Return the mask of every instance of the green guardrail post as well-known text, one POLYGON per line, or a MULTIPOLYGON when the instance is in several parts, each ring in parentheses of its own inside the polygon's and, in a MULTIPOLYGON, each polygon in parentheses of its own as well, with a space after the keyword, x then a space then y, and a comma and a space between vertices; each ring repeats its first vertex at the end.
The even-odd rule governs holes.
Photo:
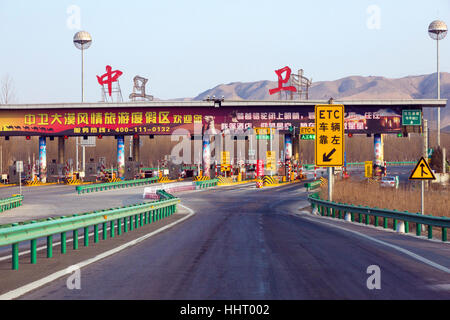
POLYGON ((13 245, 12 243, 12 269, 14 270, 18 270, 19 266, 19 245, 18 243, 14 243, 13 245))
POLYGON ((61 247, 61 254, 66 254, 67 248, 67 243, 66 232, 62 232, 60 235, 61 247))
POLYGON ((445 242, 447 241, 447 228, 443 227, 442 230, 442 241, 445 242))
POLYGON ((359 221, 357 222, 362 223, 363 221, 363 216, 360 212, 359 215, 359 221))
POLYGON ((114 238, 115 236, 115 225, 114 220, 111 220, 110 223, 110 238, 114 238))
POLYGON ((366 214, 365 217, 365 224, 368 225, 369 225, 370 221, 370 217, 369 214, 366 214))
POLYGON ((416 224, 416 234, 417 236, 421 236, 421 226, 422 228, 421 224, 417 223, 416 224))
POLYGON ((135 229, 138 229, 139 227, 139 216, 137 215, 134 216, 135 222, 135 229))
POLYGON ((397 226, 398 222, 397 219, 394 219, 393 222, 393 230, 396 231, 397 230, 397 226))
POLYGON ((130 226, 130 231, 132 231, 134 227, 133 224, 133 216, 130 216, 130 222, 129 220, 130 226))
POLYGON ((94 224, 94 243, 98 243, 99 241, 99 227, 97 223, 95 226, 94 224))
POLYGON ((88 227, 84 227, 84 247, 88 247, 89 245, 89 229, 88 227))
POLYGON ((384 217, 383 220, 383 226, 385 229, 388 228, 388 218, 384 217))
POLYGON ((433 235, 433 229, 431 225, 428 225, 428 239, 432 239, 433 235))
POLYGON ((36 264, 37 256, 37 241, 36 239, 32 239, 30 245, 30 263, 32 264, 36 264))
POLYGON ((122 225, 121 220, 123 219, 118 219, 117 222, 117 233, 119 237, 122 233, 122 228, 121 223, 122 225))
POLYGON ((128 221, 127 217, 125 217, 123 218, 124 226, 124 233, 127 233, 128 231, 128 223, 127 219, 128 221))
POLYGON ((408 221, 404 221, 405 231, 405 233, 409 233, 409 222, 408 221))
POLYGON ((144 224, 143 215, 141 212, 139 219, 140 217, 140 226, 142 227, 144 224))
POLYGON ((78 250, 78 230, 73 230, 73 248, 74 250, 78 250))
POLYGON ((379 224, 378 220, 378 216, 374 216, 374 224, 377 228, 379 224))
POLYGON ((47 258, 52 258, 53 254, 53 238, 50 234, 50 236, 47 236, 47 258))
POLYGON ((103 222, 102 233, 103 231, 103 240, 106 240, 107 238, 107 222, 103 222))

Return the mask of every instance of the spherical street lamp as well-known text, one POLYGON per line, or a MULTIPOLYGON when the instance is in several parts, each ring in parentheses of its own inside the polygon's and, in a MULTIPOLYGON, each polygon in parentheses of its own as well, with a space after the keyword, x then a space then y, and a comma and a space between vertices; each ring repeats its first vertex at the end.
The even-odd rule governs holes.
MULTIPOLYGON (((440 83, 439 62, 439 41, 445 38, 447 34, 448 30, 447 26, 444 21, 436 20, 429 25, 428 29, 428 33, 431 38, 436 41, 437 45, 437 98, 440 99, 440 83)), ((440 147, 440 109, 438 106, 437 111, 437 132, 438 130, 437 143, 440 147)))
MULTIPOLYGON (((84 50, 89 48, 92 43, 92 37, 88 32, 84 31, 79 31, 74 35, 73 42, 76 48, 81 50, 81 60, 82 58, 81 65, 81 102, 84 103, 84 50)), ((76 137, 76 171, 80 170, 79 169, 78 164, 78 147, 79 143, 78 141, 78 137, 76 137)), ((83 161, 82 165, 83 173, 85 170, 85 147, 83 144, 83 161)))
POLYGON ((92 42, 92 38, 90 34, 88 32, 84 31, 79 31, 74 35, 73 42, 76 48, 81 50, 82 65, 81 66, 81 77, 82 83, 81 87, 82 91, 82 102, 84 102, 84 50, 89 48, 91 46, 92 42))

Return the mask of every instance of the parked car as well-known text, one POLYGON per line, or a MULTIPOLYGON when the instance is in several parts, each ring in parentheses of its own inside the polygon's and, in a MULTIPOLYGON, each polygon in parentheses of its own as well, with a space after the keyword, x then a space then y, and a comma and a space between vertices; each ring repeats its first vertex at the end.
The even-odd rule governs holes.
POLYGON ((384 178, 383 176, 380 182, 380 186, 383 187, 388 187, 397 188, 398 186, 398 176, 385 176, 384 178))

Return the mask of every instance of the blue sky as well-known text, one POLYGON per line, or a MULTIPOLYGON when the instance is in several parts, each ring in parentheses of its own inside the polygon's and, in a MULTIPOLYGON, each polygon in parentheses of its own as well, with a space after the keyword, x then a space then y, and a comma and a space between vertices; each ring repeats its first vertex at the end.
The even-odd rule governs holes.
MULTIPOLYGON (((301 1, 235 0, 219 1, 211 0, 119 1, 111 0, 81 1, 61 1, 0 0, 0 30, 3 40, 0 56, 0 78, 9 73, 14 81, 18 103, 80 102, 80 52, 73 46, 72 39, 77 30, 68 26, 67 21, 74 21, 67 11, 70 6, 75 5, 80 8, 81 29, 89 31, 93 38, 92 47, 85 53, 85 101, 94 102, 101 100, 101 92, 95 76, 104 73, 107 64, 124 72, 120 82, 125 101, 132 90, 132 79, 137 74, 149 78, 150 93, 161 99, 192 97, 219 84, 240 81, 276 80, 275 70, 289 65, 294 71, 302 67, 313 81, 333 80, 352 75, 374 75, 392 78, 436 72, 436 44, 427 36, 428 23, 438 18, 450 24, 450 0, 397 0, 393 1, 343 0, 301 1)), ((441 71, 450 72, 450 34, 441 44, 441 71)))

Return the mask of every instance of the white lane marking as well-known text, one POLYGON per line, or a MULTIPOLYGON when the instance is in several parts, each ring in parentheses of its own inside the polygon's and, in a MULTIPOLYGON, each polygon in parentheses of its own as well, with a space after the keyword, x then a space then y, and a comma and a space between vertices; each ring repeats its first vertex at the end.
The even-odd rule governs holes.
MULTIPOLYGON (((98 255, 90 259, 81 262, 76 264, 80 269, 86 266, 110 256, 115 254, 127 248, 135 245, 161 232, 174 226, 195 215, 195 211, 183 205, 179 204, 179 206, 183 207, 189 211, 189 214, 185 217, 139 238, 124 244, 118 247, 98 255)), ((0 300, 11 300, 19 297, 44 285, 54 281, 64 276, 68 275, 65 268, 48 276, 21 287, 10 291, 4 294, 0 295, 0 300)))
POLYGON ((427 287, 429 288, 436 291, 450 291, 450 284, 439 284, 435 285, 431 285, 427 287))
POLYGON ((329 223, 322 221, 320 221, 316 218, 312 218, 302 215, 302 217, 307 219, 311 221, 323 224, 339 229, 355 234, 361 237, 379 244, 386 246, 403 253, 411 257, 416 260, 426 264, 439 270, 450 274, 450 269, 446 267, 425 258, 421 256, 403 248, 377 239, 363 234, 359 232, 342 227, 329 223))

